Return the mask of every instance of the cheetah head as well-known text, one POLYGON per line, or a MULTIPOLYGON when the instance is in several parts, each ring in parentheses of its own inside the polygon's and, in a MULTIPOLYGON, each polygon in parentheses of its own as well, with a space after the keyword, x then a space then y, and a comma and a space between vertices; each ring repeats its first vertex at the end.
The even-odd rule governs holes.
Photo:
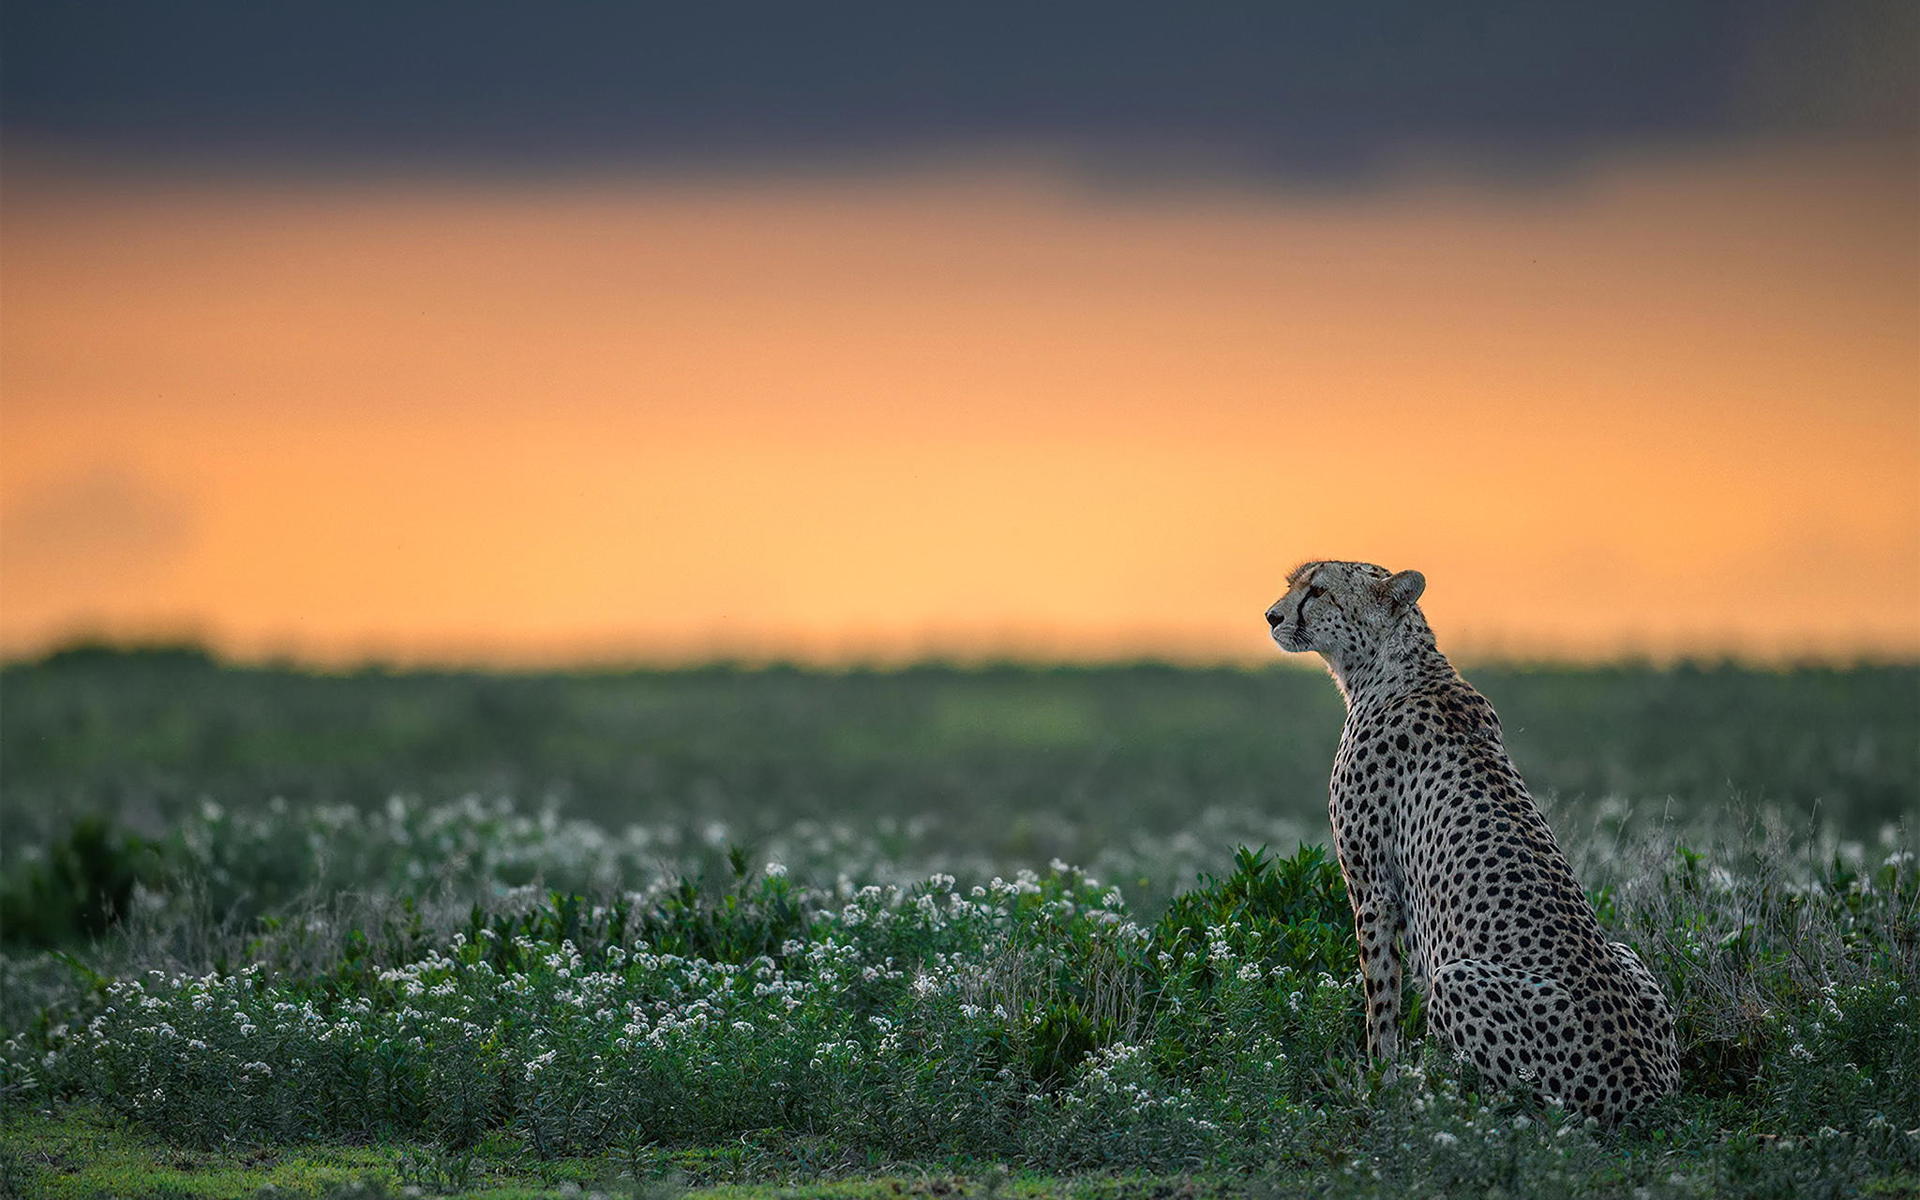
POLYGON ((1272 638, 1281 649, 1292 652, 1316 651, 1324 656, 1352 661, 1354 656, 1377 646, 1417 602, 1426 587, 1422 573, 1412 570, 1393 573, 1372 564, 1315 560, 1298 566, 1287 578, 1288 591, 1265 612, 1272 638))

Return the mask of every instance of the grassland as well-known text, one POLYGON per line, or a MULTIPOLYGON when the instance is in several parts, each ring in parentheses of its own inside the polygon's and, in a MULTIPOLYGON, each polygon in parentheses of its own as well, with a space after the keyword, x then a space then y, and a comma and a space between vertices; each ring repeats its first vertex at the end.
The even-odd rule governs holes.
POLYGON ((508 675, 230 669, 187 653, 78 653, 0 674, 0 1189, 51 1196, 449 1193, 919 1195, 1888 1195, 1920 1192, 1920 872, 1920 668, 1472 670, 1614 935, 1636 946, 1677 1001, 1684 1047, 1684 1093, 1618 1130, 1591 1128, 1540 1097, 1499 1091, 1431 1053, 1386 1083, 1363 1062, 1345 896, 1325 855, 1324 783, 1341 716, 1331 684, 1308 671, 1019 668, 816 673, 787 669, 508 675))

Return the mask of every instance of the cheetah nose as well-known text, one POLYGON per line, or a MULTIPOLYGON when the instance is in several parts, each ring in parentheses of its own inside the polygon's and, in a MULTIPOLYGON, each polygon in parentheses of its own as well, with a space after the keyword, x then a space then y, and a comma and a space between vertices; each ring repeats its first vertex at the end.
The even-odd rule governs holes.
POLYGON ((1282 618, 1276 609, 1269 609, 1265 615, 1270 628, 1280 625, 1282 618))

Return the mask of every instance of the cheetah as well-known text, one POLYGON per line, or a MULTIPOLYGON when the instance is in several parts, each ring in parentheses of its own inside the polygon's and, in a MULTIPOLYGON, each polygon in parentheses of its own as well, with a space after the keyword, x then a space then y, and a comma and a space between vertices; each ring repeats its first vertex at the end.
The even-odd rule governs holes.
POLYGON ((1353 908, 1364 987, 1368 1057, 1391 1068, 1398 1048, 1403 966, 1425 985, 1428 1032, 1502 1086, 1526 1080, 1576 1110, 1610 1123, 1673 1090, 1679 1082, 1672 1011, 1651 973, 1629 947, 1607 940, 1565 857, 1506 751, 1494 708, 1448 663, 1417 603, 1426 588, 1423 574, 1351 562, 1313 561, 1292 571, 1285 594, 1266 611, 1271 636, 1283 651, 1320 653, 1347 703, 1347 715, 1330 782, 1330 812, 1338 858, 1353 908))

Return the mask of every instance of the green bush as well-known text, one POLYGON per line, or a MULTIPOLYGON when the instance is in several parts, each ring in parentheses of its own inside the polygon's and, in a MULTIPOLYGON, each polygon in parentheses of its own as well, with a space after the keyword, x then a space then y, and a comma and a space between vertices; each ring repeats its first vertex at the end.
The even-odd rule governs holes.
POLYGON ((136 885, 156 877, 158 863, 154 847, 143 840, 117 830, 104 818, 89 816, 76 821, 66 834, 52 843, 44 861, 13 861, 0 891, 0 941, 17 946, 48 948, 103 936, 130 912, 136 885))
POLYGON ((1268 967, 1284 967, 1307 977, 1323 973, 1344 979, 1358 968, 1352 913, 1341 872, 1322 847, 1306 845, 1290 858, 1273 860, 1265 848, 1237 850, 1233 872, 1222 880, 1202 875, 1200 887, 1180 895, 1170 903, 1155 930, 1156 947, 1171 955, 1176 969, 1191 964, 1210 974, 1206 965, 1215 942, 1223 939, 1236 958, 1257 960, 1268 967))

